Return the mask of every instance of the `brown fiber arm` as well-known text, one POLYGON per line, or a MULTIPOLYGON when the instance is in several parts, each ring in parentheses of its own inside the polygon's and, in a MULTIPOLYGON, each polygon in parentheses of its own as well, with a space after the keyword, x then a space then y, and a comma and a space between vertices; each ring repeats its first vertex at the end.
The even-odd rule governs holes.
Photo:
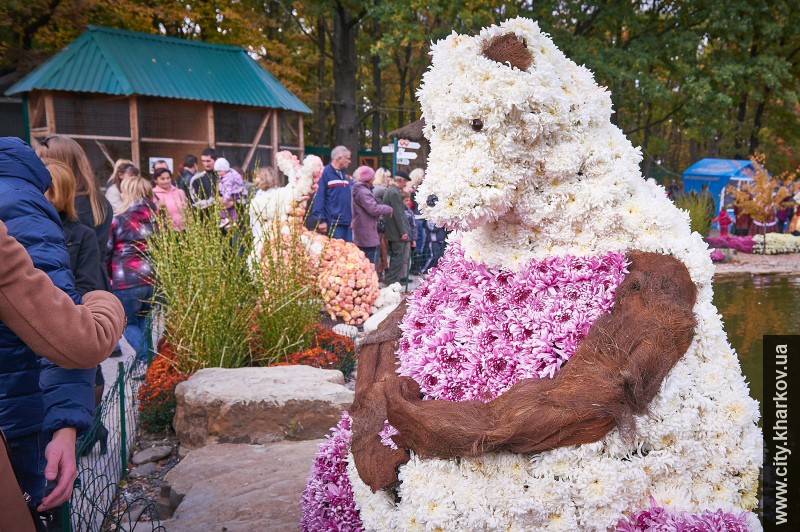
POLYGON ((385 392, 388 383, 399 378, 396 373, 396 352, 400 333, 399 324, 407 308, 404 302, 381 323, 378 329, 366 338, 360 348, 355 397, 350 413, 353 420, 352 450, 358 472, 363 481, 375 491, 392 485, 397 479, 396 468, 407 462, 410 456, 407 450, 401 448, 394 450, 382 444, 378 433, 384 428, 384 422, 387 418, 385 392))
POLYGON ((598 441, 616 426, 627 433, 634 429, 634 415, 645 413, 666 375, 687 350, 693 338, 695 325, 693 309, 696 298, 696 289, 685 266, 672 257, 650 253, 629 253, 630 273, 617 290, 615 305, 610 313, 595 323, 575 354, 554 379, 532 379, 521 381, 500 397, 488 403, 473 402, 421 401, 417 384, 409 378, 399 378, 386 384, 388 420, 402 433, 393 440, 423 457, 475 456, 488 452, 503 450, 522 453, 543 451, 559 447, 598 441))
POLYGON ((35 268, 25 248, 9 235, 5 225, 0 221, 0 319, 36 353, 67 369, 92 368, 108 357, 121 337, 125 324, 125 315, 121 302, 108 292, 89 292, 83 299, 83 305, 75 305, 71 298, 53 284, 46 274, 35 268))

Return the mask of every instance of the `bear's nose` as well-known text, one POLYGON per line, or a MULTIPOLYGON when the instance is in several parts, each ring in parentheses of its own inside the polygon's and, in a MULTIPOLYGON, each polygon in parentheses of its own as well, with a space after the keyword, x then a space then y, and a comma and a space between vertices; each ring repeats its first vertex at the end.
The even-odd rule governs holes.
POLYGON ((432 207, 434 207, 438 201, 439 200, 437 196, 435 195, 429 195, 426 201, 427 206, 432 207))

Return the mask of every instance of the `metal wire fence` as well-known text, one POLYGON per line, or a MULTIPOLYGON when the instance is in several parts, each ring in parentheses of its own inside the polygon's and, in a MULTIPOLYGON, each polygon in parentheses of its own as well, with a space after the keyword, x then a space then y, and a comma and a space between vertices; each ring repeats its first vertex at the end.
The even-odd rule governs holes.
MULTIPOLYGON (((119 490, 120 482, 127 477, 127 466, 135 441, 138 416, 138 394, 151 360, 151 356, 146 359, 131 358, 128 362, 118 362, 116 378, 97 409, 92 430, 79 441, 77 448, 79 476, 76 481, 72 499, 62 508, 62 522, 64 532, 146 531, 163 531, 156 509, 156 501, 140 498, 130 499, 119 490)), ((150 343, 147 353, 152 353, 152 328, 148 323, 148 332, 145 336, 150 343)))

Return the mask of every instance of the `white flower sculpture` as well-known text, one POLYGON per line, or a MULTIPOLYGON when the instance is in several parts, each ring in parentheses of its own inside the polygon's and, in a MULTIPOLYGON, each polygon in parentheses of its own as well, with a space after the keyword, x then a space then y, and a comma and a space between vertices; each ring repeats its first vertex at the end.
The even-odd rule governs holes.
MULTIPOLYGON (((320 258, 321 272, 316 278, 327 311, 333 320, 339 318, 348 324, 363 324, 375 310, 374 304, 379 295, 378 279, 373 265, 354 244, 332 239, 320 234, 304 231, 301 240, 312 254, 320 258)), ((257 192, 250 205, 250 217, 254 240, 254 249, 250 261, 251 265, 258 264, 262 255, 266 231, 275 223, 281 224, 287 232, 289 222, 301 226, 305 212, 303 202, 312 192, 323 170, 322 159, 313 155, 308 155, 301 164, 296 156, 287 151, 277 153, 277 165, 289 180, 284 187, 257 192)))
MULTIPOLYGON (((361 480, 350 458, 348 473, 361 522, 365 530, 607 530, 632 513, 649 507, 651 497, 671 510, 698 513, 708 510, 747 511, 747 526, 760 529, 754 510, 762 449, 758 404, 752 398, 712 300, 713 268, 705 242, 689 229, 688 215, 673 206, 660 186, 643 180, 639 168, 641 154, 610 121, 612 109, 608 92, 596 84, 590 71, 567 59, 533 21, 519 18, 487 28, 475 37, 453 34, 432 46, 432 64, 418 93, 432 150, 419 198, 436 197, 422 208, 426 219, 455 230, 450 247, 480 267, 520 274, 533 263, 567 257, 594 257, 637 250, 674 256, 685 264, 698 290, 694 311, 697 324, 691 347, 670 372, 650 407, 650 415, 636 418, 637 430, 632 443, 614 429, 599 442, 528 455, 497 453, 455 460, 413 458, 400 469, 396 498, 384 491, 373 492, 361 480), (533 55, 533 64, 524 70, 483 57, 482 46, 493 37, 514 33, 533 55)), ((429 341, 428 337, 415 340, 408 321, 404 322, 400 351, 429 341)))

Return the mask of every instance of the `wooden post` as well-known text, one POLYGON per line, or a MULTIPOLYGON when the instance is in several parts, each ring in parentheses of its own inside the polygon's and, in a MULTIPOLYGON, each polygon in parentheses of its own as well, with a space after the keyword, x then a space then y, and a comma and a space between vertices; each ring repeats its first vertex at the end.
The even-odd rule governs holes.
POLYGON ((304 158, 304 117, 303 113, 298 113, 299 124, 298 125, 298 139, 299 153, 298 158, 302 161, 304 158))
POLYGON ((245 173, 246 172, 253 157, 272 113, 274 117, 275 111, 267 110, 261 122, 253 140, 252 144, 244 161, 242 169, 245 173))
POLYGON ((213 102, 207 102, 207 127, 208 143, 209 147, 214 148, 216 147, 215 130, 215 124, 214 109, 213 102))
POLYGON ((279 134, 280 131, 279 126, 279 122, 281 114, 278 109, 274 109, 272 119, 272 156, 273 158, 272 165, 277 171, 277 154, 279 150, 280 143, 279 134))
POLYGON ((138 104, 138 100, 136 95, 132 95, 129 99, 129 115, 131 138, 131 160, 137 167, 141 168, 140 151, 139 121, 138 104))
POLYGON ((52 135, 56 134, 56 122, 54 104, 53 93, 50 91, 46 91, 44 94, 45 109, 46 123, 48 131, 48 135, 52 135))

